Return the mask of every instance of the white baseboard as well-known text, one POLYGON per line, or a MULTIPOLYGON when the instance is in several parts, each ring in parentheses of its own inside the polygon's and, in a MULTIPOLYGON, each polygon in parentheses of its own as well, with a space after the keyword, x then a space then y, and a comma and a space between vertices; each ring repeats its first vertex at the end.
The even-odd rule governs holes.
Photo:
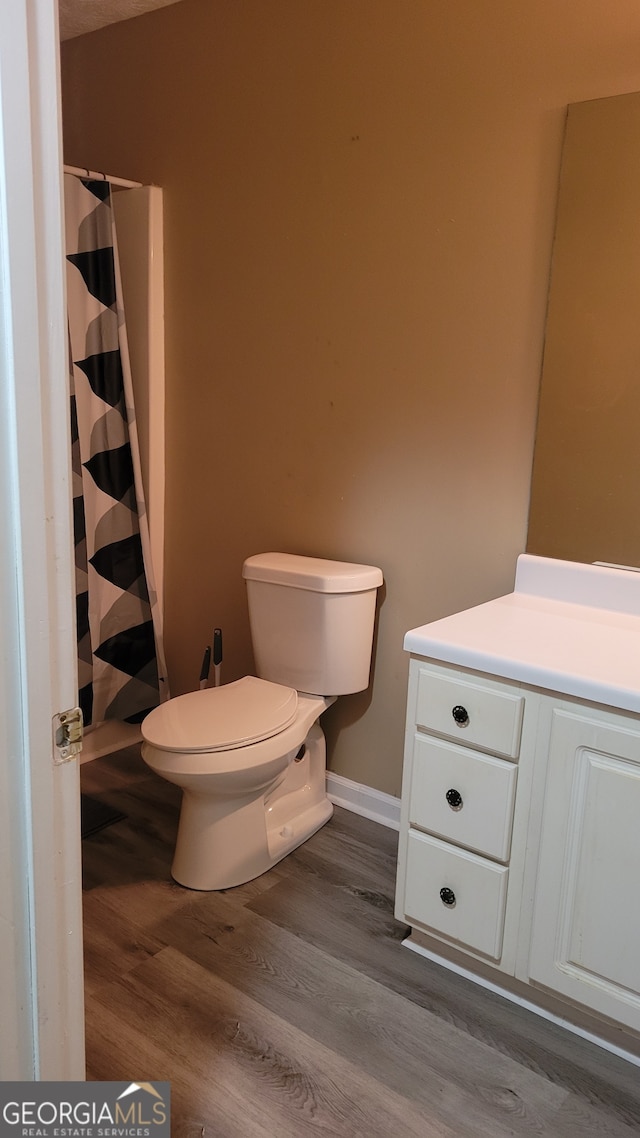
POLYGON ((609 1040, 534 1002, 523 997, 516 992, 507 989, 435 953, 412 940, 410 935, 402 941, 401 945, 422 956, 509 1001, 541 1017, 635 1065, 640 1067, 640 1056, 621 1047, 609 1040))
POLYGON ((328 771, 327 776, 327 794, 330 802, 395 830, 399 830, 400 816, 400 799, 328 771))
POLYGON ((102 757, 138 743, 142 740, 140 726, 113 720, 89 726, 85 729, 80 760, 80 764, 102 757))

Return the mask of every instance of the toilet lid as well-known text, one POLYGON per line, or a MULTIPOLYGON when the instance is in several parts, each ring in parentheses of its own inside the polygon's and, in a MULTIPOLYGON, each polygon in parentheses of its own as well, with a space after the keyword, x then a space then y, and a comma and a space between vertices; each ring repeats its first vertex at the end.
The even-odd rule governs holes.
POLYGON ((220 687, 199 690, 171 699, 154 709, 141 724, 142 737, 147 743, 160 749, 171 751, 203 752, 225 750, 247 745, 272 737, 288 726, 295 718, 298 700, 297 692, 293 689, 252 676, 248 676, 220 687))

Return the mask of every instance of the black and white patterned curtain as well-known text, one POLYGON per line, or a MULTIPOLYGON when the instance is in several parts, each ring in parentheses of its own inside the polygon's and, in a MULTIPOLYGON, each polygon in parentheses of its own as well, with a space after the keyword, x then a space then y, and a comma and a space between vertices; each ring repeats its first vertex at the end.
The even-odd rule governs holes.
POLYGON ((147 522, 140 473, 132 389, 110 188, 108 182, 65 175, 65 204, 72 437, 74 527, 75 539, 79 686, 79 701, 86 724, 115 719, 137 724, 167 695, 159 619, 151 569, 147 522))

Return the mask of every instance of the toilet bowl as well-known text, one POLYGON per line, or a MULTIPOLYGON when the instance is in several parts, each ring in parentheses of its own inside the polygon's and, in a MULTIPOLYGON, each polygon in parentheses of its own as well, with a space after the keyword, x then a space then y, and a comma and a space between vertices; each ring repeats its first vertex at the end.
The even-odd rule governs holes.
POLYGON ((195 890, 219 890, 241 884, 263 873, 324 824, 334 811, 325 793, 325 736, 315 722, 333 700, 301 695, 292 690, 251 676, 230 684, 177 697, 160 706, 145 721, 142 754, 145 762, 159 775, 183 788, 183 798, 171 876, 179 883, 195 890), (256 727, 261 713, 264 717, 261 739, 247 739, 247 727, 256 727), (285 725, 278 729, 278 715, 285 725), (301 769, 308 776, 301 782, 301 769), (232 746, 232 735, 239 735, 232 746))
POLYGON ((260 676, 247 676, 228 684, 181 695, 155 708, 142 723, 142 759, 159 775, 181 787, 183 794, 178 832, 171 874, 178 883, 196 890, 219 890, 239 885, 264 873, 323 825, 334 811, 326 793, 326 740, 317 720, 341 693, 361 690, 368 685, 377 587, 383 581, 380 569, 287 554, 267 554, 248 559, 242 570, 247 581, 252 637, 260 676), (285 681, 304 681, 305 691, 285 681))

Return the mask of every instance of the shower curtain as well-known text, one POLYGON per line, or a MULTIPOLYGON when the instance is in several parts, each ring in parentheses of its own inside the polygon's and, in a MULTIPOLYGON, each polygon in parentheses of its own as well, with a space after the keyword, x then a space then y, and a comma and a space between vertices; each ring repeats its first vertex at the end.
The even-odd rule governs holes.
POLYGON ((159 612, 150 559, 147 519, 144 506, 115 229, 109 183, 65 174, 65 209, 73 481, 73 499, 76 581, 79 701, 86 725, 113 719, 137 724, 167 695, 159 612))

